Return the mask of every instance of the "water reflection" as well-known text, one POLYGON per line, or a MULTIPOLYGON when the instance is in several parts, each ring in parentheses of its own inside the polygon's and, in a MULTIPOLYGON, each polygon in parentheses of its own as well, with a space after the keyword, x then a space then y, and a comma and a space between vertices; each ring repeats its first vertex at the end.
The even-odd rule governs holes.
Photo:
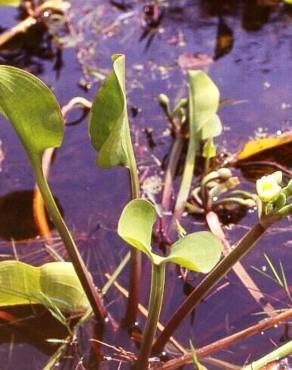
MULTIPOLYGON (((55 22, 49 18, 40 17, 37 22, 23 33, 19 33, 13 37, 7 42, 0 47, 0 64, 6 64, 15 66, 26 69, 37 75, 42 73, 44 70, 43 61, 49 61, 53 63, 53 69, 56 73, 57 79, 63 66, 62 49, 56 42, 59 36, 61 38, 64 33, 68 31, 66 26, 61 22, 55 22)), ((20 10, 16 22, 24 20, 27 15, 20 10)), ((7 30, 3 29, 0 24, 0 34, 7 30)))
MULTIPOLYGON (((34 238, 38 235, 38 230, 34 220, 33 207, 33 190, 24 190, 10 193, 0 197, 0 238, 7 240, 22 240, 34 238)), ((50 221, 49 225, 52 230, 53 226, 50 221)))
POLYGON ((45 309, 36 305, 33 308, 28 306, 21 306, 8 308, 0 311, 0 344, 9 343, 13 342, 14 344, 21 343, 27 343, 32 345, 40 351, 48 355, 52 355, 60 345, 55 343, 49 343, 48 339, 53 338, 64 339, 68 334, 67 329, 62 325, 45 309))

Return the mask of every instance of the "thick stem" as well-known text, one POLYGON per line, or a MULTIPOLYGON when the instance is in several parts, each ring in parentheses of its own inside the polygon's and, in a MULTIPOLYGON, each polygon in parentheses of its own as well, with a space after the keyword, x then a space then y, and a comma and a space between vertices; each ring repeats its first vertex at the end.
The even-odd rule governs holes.
POLYGON ((266 228, 259 223, 258 223, 241 239, 236 247, 225 257, 221 261, 201 282, 197 287, 195 287, 191 293, 180 306, 166 325, 165 329, 158 338, 153 347, 153 353, 158 353, 162 351, 165 345, 173 333, 185 317, 195 308, 197 304, 201 302, 220 280, 228 273, 235 263, 239 261, 244 255, 248 253, 265 232, 266 228))
POLYGON ((68 254, 78 277, 79 278, 96 318, 103 321, 107 314, 106 310, 90 275, 84 263, 76 245, 59 211, 43 173, 41 166, 39 165, 39 161, 33 161, 33 167, 37 183, 49 214, 55 225, 63 241, 68 254))
MULTIPOLYGON (((129 326, 129 327, 133 326, 136 320, 138 309, 140 290, 141 272, 141 268, 142 258, 141 253, 133 248, 131 251, 130 264, 129 289, 129 296, 126 313, 125 320, 125 324, 129 326)), ((132 153, 128 156, 132 159, 129 167, 129 171, 131 187, 131 199, 139 198, 140 194, 140 187, 139 182, 137 165, 135 159, 133 150, 131 145, 132 153)))
POLYGON ((143 336, 141 348, 139 356, 137 363, 135 367, 136 370, 148 370, 148 360, 151 353, 152 346, 159 318, 163 300, 165 280, 165 264, 163 263, 159 265, 152 264, 151 288, 150 293, 150 297, 148 311, 148 317, 146 325, 143 336))

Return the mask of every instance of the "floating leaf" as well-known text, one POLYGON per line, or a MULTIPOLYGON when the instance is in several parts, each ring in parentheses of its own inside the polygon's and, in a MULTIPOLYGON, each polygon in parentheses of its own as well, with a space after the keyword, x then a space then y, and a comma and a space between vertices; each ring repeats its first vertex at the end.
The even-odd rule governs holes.
POLYGON ((270 155, 276 155, 276 153, 282 154, 282 157, 284 152, 287 157, 292 155, 292 133, 277 137, 268 137, 261 139, 257 140, 253 140, 247 143, 243 148, 237 155, 237 163, 244 161, 248 161, 266 158, 270 155))
POLYGON ((21 4, 21 0, 0 0, 0 6, 12 6, 16 7, 20 5, 21 4))
POLYGON ((54 262, 45 264, 40 267, 36 267, 17 261, 4 261, 0 263, 0 307, 8 306, 38 304, 47 305, 48 301, 62 311, 70 313, 88 310, 89 304, 72 264, 68 262, 54 262))
POLYGON ((99 151, 97 159, 97 165, 101 167, 109 168, 113 166, 120 165, 130 167, 135 160, 131 140, 128 120, 127 107, 125 88, 125 56, 117 54, 112 57, 113 63, 113 70, 107 78, 95 97, 90 113, 89 124, 89 133, 92 144, 95 149, 99 151))
POLYGON ((175 263, 181 266, 193 271, 207 273, 216 265, 220 258, 221 252, 221 244, 219 240, 213 234, 209 232, 204 231, 190 234, 180 239, 175 243, 171 247, 169 256, 165 260, 175 263))
POLYGON ((239 167, 246 178, 251 181, 255 181, 262 176, 275 172, 276 169, 281 169, 283 173, 292 174, 289 169, 292 165, 292 137, 291 132, 287 134, 279 137, 269 137, 262 139, 249 141, 237 155, 236 159, 232 164, 237 167, 239 167))
POLYGON ((151 247, 152 229, 154 223, 156 219, 156 211, 154 206, 148 201, 141 199, 136 199, 129 202, 124 209, 120 217, 118 225, 118 233, 122 239, 135 248, 145 253, 153 261, 153 255, 151 251, 151 247))

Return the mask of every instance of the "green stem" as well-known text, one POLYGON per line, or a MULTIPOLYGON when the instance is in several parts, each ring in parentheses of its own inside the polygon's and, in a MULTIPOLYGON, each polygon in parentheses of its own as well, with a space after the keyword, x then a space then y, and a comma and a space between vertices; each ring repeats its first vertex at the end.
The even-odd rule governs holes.
POLYGON ((43 173, 39 160, 37 161, 32 159, 33 167, 37 183, 49 214, 57 229, 62 239, 70 259, 79 278, 96 318, 103 321, 107 314, 106 310, 90 275, 86 267, 75 243, 60 213, 53 197, 46 179, 43 173))
POLYGON ((185 208, 186 202, 188 198, 191 186, 195 164, 196 153, 196 149, 197 137, 191 137, 192 133, 190 131, 190 136, 185 164, 181 183, 176 202, 173 216, 170 227, 170 231, 174 230, 176 225, 176 221, 179 220, 185 208))
POLYGON ((143 336, 141 348, 137 363, 135 367, 136 370, 148 370, 148 360, 151 353, 152 346, 159 318, 163 300, 165 280, 165 263, 163 263, 159 265, 152 264, 151 287, 147 321, 143 336))
POLYGON ((253 362, 249 365, 243 368, 242 370, 257 370, 262 369, 269 363, 280 360, 282 358, 291 355, 292 351, 292 341, 289 341, 289 342, 285 344, 258 360, 253 362))
MULTIPOLYGON (((140 293, 141 269, 142 258, 141 253, 137 250, 133 248, 131 251, 130 264, 129 289, 129 295, 125 319, 125 324, 130 327, 134 325, 136 318, 138 310, 139 299, 140 293)), ((138 170, 133 149, 132 145, 128 146, 130 152, 129 157, 130 160, 129 171, 131 187, 131 199, 139 198, 140 194, 140 187, 138 174, 138 170)))
POLYGON ((153 347, 153 353, 160 353, 169 339, 185 317, 201 302, 214 287, 231 269, 235 263, 239 261, 242 257, 248 253, 265 232, 266 228, 259 223, 258 223, 241 239, 236 247, 225 257, 221 261, 199 284, 184 301, 173 315, 156 341, 153 347))

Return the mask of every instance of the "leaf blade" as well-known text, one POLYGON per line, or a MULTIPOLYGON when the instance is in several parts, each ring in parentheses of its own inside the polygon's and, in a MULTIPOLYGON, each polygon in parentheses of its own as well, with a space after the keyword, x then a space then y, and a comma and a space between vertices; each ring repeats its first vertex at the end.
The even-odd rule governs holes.
MULTIPOLYGON (((193 132, 199 132, 203 127, 213 116, 217 112, 219 105, 219 100, 220 96, 218 88, 208 75, 203 71, 189 71, 189 99, 190 121, 191 129, 193 129, 193 132)), ((192 135, 192 132, 189 133, 192 135)))
POLYGON ((185 237, 180 239, 171 246, 170 253, 168 257, 166 257, 165 261, 171 262, 175 263, 192 271, 206 273, 210 271, 216 264, 219 260, 221 255, 221 244, 219 240, 211 233, 206 231, 202 231, 186 235, 185 237))
POLYGON ((118 225, 118 235, 129 244, 133 247, 143 252, 153 261, 153 256, 151 250, 151 246, 152 228, 154 223, 156 219, 156 212, 155 208, 149 201, 141 199, 136 199, 129 202, 124 209, 120 217, 118 225))
POLYGON ((4 261, 0 263, 0 307, 9 306, 40 304, 46 306, 46 302, 42 297, 47 296, 49 301, 53 302, 57 308, 64 312, 73 312, 84 311, 89 308, 89 304, 72 264, 68 262, 51 262, 39 267, 35 267, 31 265, 18 261, 4 261))
POLYGON ((130 167, 131 163, 135 162, 131 140, 128 120, 126 94, 125 87, 125 55, 117 54, 112 56, 113 64, 113 69, 98 92, 92 105, 89 121, 89 134, 93 147, 99 151, 97 159, 97 165, 104 168, 109 168, 118 165, 130 167))
POLYGON ((55 97, 51 91, 41 80, 29 73, 20 69, 10 66, 0 65, 0 111, 6 119, 10 121, 30 158, 41 155, 45 149, 52 147, 58 147, 62 145, 64 131, 63 126, 63 121, 59 105, 55 97))

